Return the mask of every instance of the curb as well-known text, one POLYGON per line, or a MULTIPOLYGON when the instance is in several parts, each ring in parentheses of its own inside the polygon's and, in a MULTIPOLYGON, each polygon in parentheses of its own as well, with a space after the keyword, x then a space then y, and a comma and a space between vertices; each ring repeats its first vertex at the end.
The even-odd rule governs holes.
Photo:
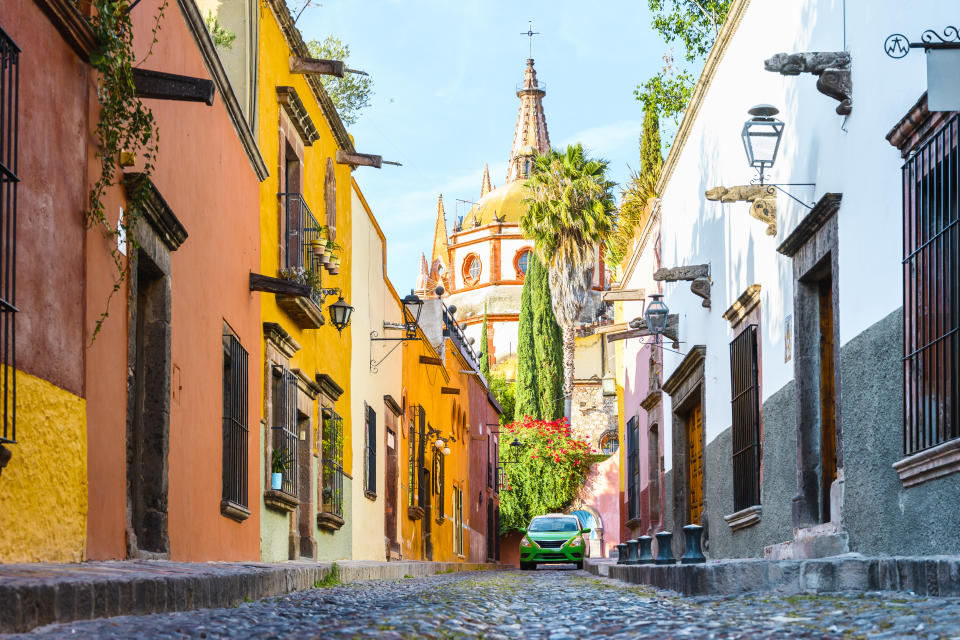
MULTIPOLYGON (((165 561, 118 561, 75 564, 0 565, 0 633, 22 633, 46 624, 124 615, 142 615, 208 608, 232 607, 248 599, 254 600, 311 588, 330 573, 334 563, 181 563, 165 561)), ((453 572, 503 569, 499 564, 443 562, 345 562, 337 564, 341 581, 390 580, 453 572)))
POLYGON ((874 591, 911 592, 918 595, 937 596, 960 596, 960 557, 954 556, 868 558, 854 554, 835 557, 797 561, 775 561, 760 559, 727 560, 695 565, 620 565, 610 562, 588 562, 585 568, 592 574, 637 584, 645 584, 687 595, 725 595, 761 591, 789 594, 807 594, 843 591, 874 591))

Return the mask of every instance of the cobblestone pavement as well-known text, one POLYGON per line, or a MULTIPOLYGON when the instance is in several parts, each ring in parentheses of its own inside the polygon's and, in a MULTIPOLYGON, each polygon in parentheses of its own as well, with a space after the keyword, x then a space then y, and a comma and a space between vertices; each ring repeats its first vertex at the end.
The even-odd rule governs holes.
POLYGON ((313 589, 229 608, 144 616, 129 616, 49 626, 35 631, 33 635, 52 638, 315 638, 332 639, 381 638, 391 640, 414 638, 522 638, 560 640, 591 637, 612 638, 861 638, 871 640, 903 638, 960 639, 960 598, 926 598, 900 594, 846 594, 811 596, 776 596, 765 594, 717 598, 687 598, 592 576, 582 571, 542 569, 536 572, 478 572, 449 574, 387 582, 367 582, 313 589))

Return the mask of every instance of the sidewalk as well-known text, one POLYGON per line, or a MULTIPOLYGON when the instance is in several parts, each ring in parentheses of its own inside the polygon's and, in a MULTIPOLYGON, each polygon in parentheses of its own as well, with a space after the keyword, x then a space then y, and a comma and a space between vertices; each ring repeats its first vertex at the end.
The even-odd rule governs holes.
POLYGON ((687 595, 722 595, 761 591, 783 594, 804 594, 846 591, 897 591, 932 596, 960 596, 960 556, 905 557, 868 557, 853 553, 832 557, 797 561, 754 559, 743 559, 712 561, 705 564, 690 564, 654 565, 650 564, 618 565, 615 559, 587 559, 584 567, 592 574, 638 584, 645 584, 687 595))
MULTIPOLYGON (((0 565, 0 633, 24 632, 49 623, 123 615, 134 615, 233 606, 248 599, 252 600, 312 588, 329 574, 333 563, 322 563, 293 561, 284 563, 184 563, 165 561, 113 561, 72 564, 28 564, 0 565)), ((501 569, 501 565, 446 562, 403 562, 346 561, 337 563, 340 581, 389 580, 463 571, 501 569)))

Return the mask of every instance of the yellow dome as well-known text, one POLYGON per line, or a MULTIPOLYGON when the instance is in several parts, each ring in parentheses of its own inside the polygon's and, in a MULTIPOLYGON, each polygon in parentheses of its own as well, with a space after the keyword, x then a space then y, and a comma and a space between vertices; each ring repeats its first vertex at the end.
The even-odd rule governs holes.
POLYGON ((483 226, 494 222, 495 215, 505 222, 519 224, 521 218, 527 209, 527 205, 522 201, 526 196, 522 180, 517 180, 496 188, 485 195, 480 200, 468 213, 465 217, 462 226, 463 231, 478 226, 483 226))

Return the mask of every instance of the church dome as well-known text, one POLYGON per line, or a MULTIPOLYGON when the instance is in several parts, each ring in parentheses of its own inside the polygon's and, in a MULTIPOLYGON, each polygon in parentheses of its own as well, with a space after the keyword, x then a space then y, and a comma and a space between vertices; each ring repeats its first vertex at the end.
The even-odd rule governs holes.
POLYGON ((516 180, 494 189, 482 197, 463 219, 462 229, 466 231, 476 226, 483 226, 494 222, 494 215, 504 222, 518 224, 528 207, 523 201, 526 195, 522 180, 516 180))

